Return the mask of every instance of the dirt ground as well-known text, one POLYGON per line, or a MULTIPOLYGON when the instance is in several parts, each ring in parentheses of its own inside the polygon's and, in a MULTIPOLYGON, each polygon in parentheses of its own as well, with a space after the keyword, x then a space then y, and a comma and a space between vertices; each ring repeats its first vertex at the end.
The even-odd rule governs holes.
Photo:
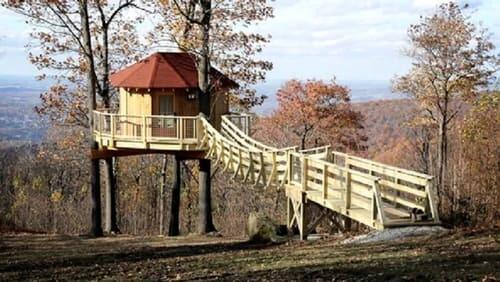
POLYGON ((343 238, 331 238, 304 242, 293 240, 280 244, 251 244, 237 238, 212 238, 191 236, 174 238, 121 236, 96 239, 74 236, 23 234, 0 234, 0 281, 25 280, 223 280, 236 281, 257 280, 261 281, 294 280, 298 281, 313 280, 319 281, 346 280, 367 281, 378 280, 407 281, 450 280, 475 281, 500 278, 500 230, 486 231, 457 231, 409 238, 390 242, 347 245, 339 243, 343 238))

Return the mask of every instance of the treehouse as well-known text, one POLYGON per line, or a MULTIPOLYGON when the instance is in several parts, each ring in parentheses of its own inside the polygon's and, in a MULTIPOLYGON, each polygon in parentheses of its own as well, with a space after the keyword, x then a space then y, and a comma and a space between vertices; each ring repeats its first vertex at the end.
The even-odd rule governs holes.
MULTIPOLYGON (((372 228, 382 229, 391 227, 440 224, 432 176, 387 165, 333 151, 328 147, 299 151, 296 147, 276 148, 262 143, 249 136, 249 115, 228 115, 228 103, 225 93, 238 85, 212 67, 210 72, 211 84, 215 86, 210 98, 211 115, 210 120, 200 114, 200 101, 197 70, 193 57, 185 53, 156 53, 112 75, 111 84, 119 89, 119 109, 115 112, 106 109, 93 112, 94 123, 93 134, 100 149, 93 151, 93 158, 151 153, 174 154, 181 159, 199 159, 199 171, 200 198, 204 201, 200 206, 202 222, 209 222, 210 192, 211 159, 224 172, 230 172, 233 178, 244 183, 264 187, 284 187, 287 198, 287 224, 289 228, 297 226, 302 238, 312 231, 325 213, 315 219, 308 215, 307 207, 314 203, 372 228)), ((175 181, 175 192, 180 190, 180 181, 175 181)), ((180 178, 177 161, 176 179, 180 178)))
MULTIPOLYGON (((200 104, 199 98, 198 75, 194 57, 188 53, 176 52, 155 53, 144 59, 113 74, 110 79, 111 85, 119 89, 119 107, 116 112, 112 112, 108 109, 99 110, 94 112, 94 133, 101 148, 114 149, 141 149, 179 151, 204 150, 198 146, 198 139, 200 104)), ((221 116, 230 112, 226 92, 239 86, 213 67, 210 72, 210 79, 212 87, 210 102, 211 114, 210 119, 215 128, 220 128, 221 116)))

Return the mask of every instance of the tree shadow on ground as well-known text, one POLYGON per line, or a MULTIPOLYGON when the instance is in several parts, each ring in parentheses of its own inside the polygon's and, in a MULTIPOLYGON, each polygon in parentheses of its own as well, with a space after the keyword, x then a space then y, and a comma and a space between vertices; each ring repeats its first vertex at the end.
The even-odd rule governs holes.
MULTIPOLYGON (((149 260, 155 260, 176 257, 183 257, 221 253, 233 252, 245 250, 260 250, 276 246, 278 244, 259 244, 247 242, 224 242, 204 244, 194 244, 175 246, 150 246, 144 245, 132 248, 127 250, 127 242, 122 242, 121 248, 109 251, 110 245, 120 245, 119 242, 100 243, 103 250, 108 251, 99 253, 99 246, 91 247, 96 250, 96 254, 89 250, 84 253, 80 253, 66 254, 63 250, 71 247, 76 243, 85 243, 85 240, 68 237, 68 241, 58 244, 65 244, 64 248, 58 253, 58 249, 48 250, 51 254, 42 259, 36 259, 36 253, 33 253, 31 258, 27 258, 11 261, 7 258, 0 261, 0 273, 10 272, 37 271, 48 271, 52 268, 81 267, 86 267, 98 265, 120 263, 134 263, 149 260)), ((40 239, 41 243, 47 240, 40 239)))
POLYGON ((477 281, 486 276, 498 276, 500 267, 500 254, 495 251, 474 255, 460 255, 431 257, 426 255, 408 258, 402 258, 397 261, 388 261, 381 258, 372 260, 368 264, 360 262, 348 262, 339 264, 321 263, 257 271, 242 272, 224 275, 223 279, 229 281, 265 280, 270 281, 342 281, 346 280, 365 281, 428 281, 432 280, 457 281, 477 281))

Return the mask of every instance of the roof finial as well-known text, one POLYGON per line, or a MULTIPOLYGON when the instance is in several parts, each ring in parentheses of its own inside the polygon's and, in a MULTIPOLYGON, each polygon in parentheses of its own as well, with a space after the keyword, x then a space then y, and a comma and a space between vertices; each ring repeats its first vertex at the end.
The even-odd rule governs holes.
POLYGON ((155 45, 152 46, 152 48, 155 52, 166 53, 166 52, 171 53, 177 53, 181 52, 176 43, 166 37, 162 37, 157 40, 155 45))

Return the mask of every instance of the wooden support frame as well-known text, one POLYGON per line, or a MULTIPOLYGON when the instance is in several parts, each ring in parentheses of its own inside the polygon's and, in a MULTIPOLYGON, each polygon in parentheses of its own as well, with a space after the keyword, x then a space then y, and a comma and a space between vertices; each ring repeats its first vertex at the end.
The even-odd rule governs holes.
POLYGON ((296 225, 299 231, 300 240, 305 240, 307 237, 306 220, 305 211, 306 197, 305 193, 301 193, 301 195, 298 199, 294 197, 287 197, 287 226, 290 230, 296 225))

